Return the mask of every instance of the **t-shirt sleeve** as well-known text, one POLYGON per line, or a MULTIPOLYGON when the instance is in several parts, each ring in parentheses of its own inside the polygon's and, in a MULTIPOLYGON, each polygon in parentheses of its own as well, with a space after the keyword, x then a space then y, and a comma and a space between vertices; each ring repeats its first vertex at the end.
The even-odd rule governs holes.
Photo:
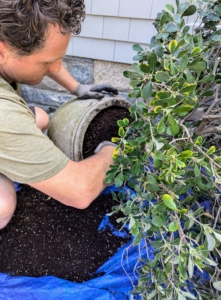
POLYGON ((45 180, 59 173, 68 163, 69 159, 61 150, 57 148, 49 138, 41 132, 41 131, 37 126, 33 115, 27 106, 21 105, 12 101, 0 99, 0 173, 4 174, 13 181, 28 184, 45 180))

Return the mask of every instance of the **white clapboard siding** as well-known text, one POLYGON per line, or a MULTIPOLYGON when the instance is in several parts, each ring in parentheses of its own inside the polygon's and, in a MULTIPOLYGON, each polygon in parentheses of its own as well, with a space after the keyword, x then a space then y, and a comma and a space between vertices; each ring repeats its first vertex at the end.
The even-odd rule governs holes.
MULTIPOLYGON (((131 63, 134 53, 132 49, 133 44, 137 43, 141 44, 144 48, 148 48, 149 43, 152 37, 155 33, 155 29, 153 25, 153 21, 158 13, 164 8, 165 4, 169 3, 175 5, 176 1, 174 0, 90 0, 85 0, 86 12, 86 16, 85 20, 82 24, 82 29, 79 36, 73 36, 67 51, 67 55, 117 62, 126 63, 131 63)), ((186 2, 183 0, 179 2, 186 2)))

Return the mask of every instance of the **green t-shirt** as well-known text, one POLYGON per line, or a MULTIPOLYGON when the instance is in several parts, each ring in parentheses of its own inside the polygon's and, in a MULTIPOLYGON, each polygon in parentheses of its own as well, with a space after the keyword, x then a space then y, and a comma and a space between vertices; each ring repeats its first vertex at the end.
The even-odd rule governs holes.
POLYGON ((13 181, 28 184, 45 180, 60 172, 68 163, 69 159, 61 150, 57 148, 47 136, 43 134, 36 124, 34 115, 26 103, 6 81, 0 76, 0 172, 13 181))

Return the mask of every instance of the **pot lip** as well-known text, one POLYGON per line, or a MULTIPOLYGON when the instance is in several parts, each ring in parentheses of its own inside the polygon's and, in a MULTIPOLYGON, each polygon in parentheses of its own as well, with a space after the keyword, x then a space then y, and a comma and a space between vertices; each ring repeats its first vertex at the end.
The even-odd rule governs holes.
POLYGON ((118 96, 112 97, 104 95, 106 96, 103 99, 99 100, 92 105, 86 112, 81 119, 77 128, 73 143, 73 160, 75 161, 79 161, 83 159, 83 154, 82 156, 83 148, 83 143, 85 134, 88 127, 90 123, 95 117, 97 114, 106 108, 113 106, 117 106, 129 109, 132 105, 133 104, 124 98, 118 96))

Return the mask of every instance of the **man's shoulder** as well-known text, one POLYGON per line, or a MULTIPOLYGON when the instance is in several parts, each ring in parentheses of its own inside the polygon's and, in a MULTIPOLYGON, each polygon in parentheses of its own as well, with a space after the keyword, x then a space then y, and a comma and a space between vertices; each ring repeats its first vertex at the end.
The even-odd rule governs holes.
POLYGON ((5 111, 13 109, 13 107, 15 107, 16 106, 19 111, 19 108, 21 109, 28 109, 28 106, 24 99, 14 90, 12 86, 8 83, 0 76, 0 110, 5 112, 5 111))

